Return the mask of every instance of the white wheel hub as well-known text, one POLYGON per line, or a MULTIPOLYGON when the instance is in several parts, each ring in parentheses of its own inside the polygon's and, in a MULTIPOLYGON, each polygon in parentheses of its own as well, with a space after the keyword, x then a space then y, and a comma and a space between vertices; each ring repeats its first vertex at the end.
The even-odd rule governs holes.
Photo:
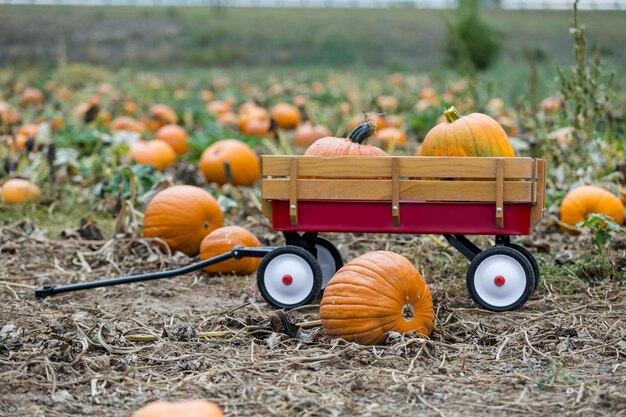
POLYGON ((273 299, 282 304, 287 305, 294 305, 299 303, 306 299, 310 294, 313 288, 314 282, 314 275, 313 271, 307 262, 301 257, 293 254, 285 253, 275 257, 267 264, 263 278, 267 292, 273 299))
POLYGON ((335 260, 332 255, 330 251, 325 247, 319 244, 316 244, 317 256, 317 260, 320 266, 322 274, 322 284, 321 288, 324 289, 328 284, 330 280, 334 275, 336 271, 336 265, 335 260))
POLYGON ((474 286, 478 297, 488 304, 498 307, 504 307, 512 304, 518 301, 523 295, 526 288, 527 277, 521 264, 517 260, 507 255, 500 254, 486 257, 478 266, 474 275, 474 286))

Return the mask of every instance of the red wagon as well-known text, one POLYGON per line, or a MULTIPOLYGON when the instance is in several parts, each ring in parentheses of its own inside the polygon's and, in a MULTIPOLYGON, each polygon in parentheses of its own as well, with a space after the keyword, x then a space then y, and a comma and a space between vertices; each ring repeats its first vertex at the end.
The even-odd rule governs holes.
POLYGON ((528 235, 544 214, 546 162, 538 158, 384 157, 262 156, 264 213, 272 220, 273 229, 284 233, 288 246, 274 249, 263 257, 257 276, 258 287, 268 303, 281 308, 291 308, 308 303, 322 291, 343 261, 334 244, 318 235, 323 232, 443 234, 450 244, 471 260, 467 275, 467 287, 473 300, 484 308, 495 311, 511 310, 523 305, 538 285, 539 269, 536 260, 527 249, 510 241, 510 235, 528 235), (464 235, 496 235, 496 245, 482 251, 464 235))

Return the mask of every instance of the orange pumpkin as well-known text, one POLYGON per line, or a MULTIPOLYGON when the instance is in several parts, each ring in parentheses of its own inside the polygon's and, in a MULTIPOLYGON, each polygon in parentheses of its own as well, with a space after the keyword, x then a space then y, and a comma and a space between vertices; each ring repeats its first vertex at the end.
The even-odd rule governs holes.
POLYGON ((225 101, 221 100, 213 100, 208 103, 206 107, 208 113, 214 114, 214 115, 218 116, 220 115, 231 111, 231 107, 229 103, 225 101))
POLYGON ((179 120, 178 116, 170 106, 163 104, 154 104, 149 110, 150 118, 148 123, 150 130, 155 130, 167 124, 177 124, 179 120))
POLYGON ((260 173, 260 167, 258 158, 255 152, 245 143, 235 139, 225 139, 215 143, 205 149, 199 161, 199 166, 208 182, 214 182, 221 185, 230 182, 235 185, 241 185, 248 186, 255 183, 260 173))
POLYGON ((330 336, 367 345, 384 343, 388 332, 404 333, 414 331, 423 336, 429 336, 434 327, 434 315, 431 293, 423 278, 412 263, 402 256, 389 251, 375 251, 360 256, 347 263, 334 275, 325 289, 320 308, 320 315, 324 332, 330 336))
POLYGON ((391 96, 383 95, 377 97, 376 102, 377 106, 383 111, 393 111, 397 109, 398 105, 398 101, 395 97, 391 96))
POLYGON ((386 152, 377 147, 363 144, 365 140, 376 131, 376 126, 374 122, 370 120, 358 125, 355 129, 351 131, 347 138, 327 137, 319 139, 315 142, 306 150, 305 155, 330 156, 389 156, 386 152))
POLYGON ((406 134, 401 130, 395 127, 388 127, 380 130, 377 130, 374 136, 374 141, 389 146, 402 147, 406 145, 407 139, 406 134))
POLYGON ((187 133, 184 128, 178 125, 172 124, 168 124, 158 129, 155 135, 155 139, 161 140, 169 144, 174 150, 178 154, 182 154, 186 153, 189 149, 188 142, 188 137, 187 133))
POLYGON ((252 117, 248 115, 243 115, 239 119, 240 132, 245 135, 257 137, 273 137, 273 133, 271 130, 271 121, 268 119, 264 119, 252 117))
POLYGON ((143 165, 151 165, 159 170, 163 170, 174 162, 176 154, 173 148, 167 143, 161 140, 145 141, 140 140, 132 143, 129 154, 132 160, 138 164, 143 165))
POLYGON ((17 110, 7 103, 3 101, 0 101, 0 126, 5 125, 13 125, 17 123, 19 116, 17 110))
POLYGON ((280 129, 289 130, 293 130, 300 124, 301 120, 301 116, 300 112, 297 107, 287 103, 279 103, 272 107, 271 112, 271 117, 275 120, 276 124, 280 129))
POLYGON ((174 402, 162 401, 157 401, 146 405, 131 415, 131 417, 223 417, 224 415, 221 409, 213 403, 206 400, 183 400, 174 402))
POLYGON ((617 196, 606 190, 597 186, 586 185, 577 187, 570 191, 563 200, 561 204, 560 215, 561 221, 571 226, 575 226, 578 223, 585 220, 586 216, 591 213, 603 214, 611 217, 617 224, 621 224, 624 219, 624 205, 617 196))
POLYGON ((489 116, 479 113, 473 113, 466 116, 460 116, 455 107, 445 110, 446 122, 438 124, 427 133, 421 148, 421 156, 456 156, 495 157, 514 157, 515 153, 506 133, 498 123, 489 116))
POLYGON ((133 118, 129 116, 119 116, 114 119, 110 124, 109 129, 111 132, 124 131, 134 132, 139 133, 143 133, 145 130, 145 126, 140 122, 133 118))
MULTIPOLYGON (((202 260, 208 259, 229 252, 234 246, 251 247, 261 247, 259 240, 254 235, 244 228, 237 226, 227 226, 215 230, 210 233, 202 240, 200 248, 200 256, 202 260)), ((253 273, 257 270, 261 260, 261 258, 245 257, 241 259, 232 259, 225 261, 206 267, 205 270, 212 273, 234 273, 240 275, 248 275, 253 273)))
POLYGON ((299 126, 295 131, 294 136, 294 145, 301 147, 308 147, 318 139, 332 135, 332 132, 326 127, 322 125, 315 125, 309 122, 305 122, 299 126))
POLYGON ((222 226, 223 222, 223 215, 220 207, 215 198, 202 188, 186 185, 178 185, 166 189, 155 195, 146 208, 144 215, 144 236, 150 238, 162 238, 173 251, 180 251, 190 256, 197 254, 204 237, 214 230, 222 226))
POLYGON ((10 179, 4 183, 0 191, 0 196, 3 202, 11 204, 21 204, 38 199, 40 196, 40 191, 38 187, 27 180, 21 179, 10 179))
POLYGON ((33 87, 27 87, 22 93, 20 101, 20 105, 25 107, 31 105, 43 105, 45 101, 45 97, 41 90, 33 87))
POLYGON ((231 112, 227 112, 219 115, 217 119, 217 123, 220 125, 228 127, 232 129, 238 129, 239 127, 239 118, 236 113, 231 112))

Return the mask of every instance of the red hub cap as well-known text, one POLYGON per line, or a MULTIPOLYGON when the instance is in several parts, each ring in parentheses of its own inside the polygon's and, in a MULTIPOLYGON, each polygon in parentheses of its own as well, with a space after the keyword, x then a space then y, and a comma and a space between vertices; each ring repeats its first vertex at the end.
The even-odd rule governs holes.
POLYGON ((284 276, 283 274, 282 280, 283 284, 287 286, 292 284, 293 280, 293 278, 291 275, 287 274, 285 274, 284 276))
POLYGON ((494 278, 494 284, 499 287, 503 286, 505 283, 505 277, 500 275, 499 275, 494 278))

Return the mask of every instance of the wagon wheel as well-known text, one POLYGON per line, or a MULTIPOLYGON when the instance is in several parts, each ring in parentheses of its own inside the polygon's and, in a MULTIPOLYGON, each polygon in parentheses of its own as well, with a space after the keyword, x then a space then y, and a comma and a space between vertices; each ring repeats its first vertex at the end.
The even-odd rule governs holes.
POLYGON ((509 311, 520 307, 526 302, 532 293, 535 285, 535 276, 529 260, 520 252, 510 247, 498 245, 483 251, 474 257, 467 272, 467 286, 472 299, 483 308, 493 311, 509 311))
POLYGON ((533 291, 537 289, 540 282, 540 271, 539 266, 536 259, 530 251, 523 246, 516 244, 510 243, 505 245, 516 250, 522 254, 530 263, 535 277, 535 281, 533 291))
POLYGON ((263 297, 270 305, 280 308, 289 309, 309 303, 321 291, 322 275, 320 267, 315 258, 306 250, 296 246, 286 246, 275 249, 263 258, 257 272, 257 285, 263 297))
POLYGON ((323 290, 334 275, 343 265, 343 260, 338 250, 332 242, 322 237, 317 237, 316 242, 317 260, 320 266, 322 273, 322 282, 321 289, 323 290))

